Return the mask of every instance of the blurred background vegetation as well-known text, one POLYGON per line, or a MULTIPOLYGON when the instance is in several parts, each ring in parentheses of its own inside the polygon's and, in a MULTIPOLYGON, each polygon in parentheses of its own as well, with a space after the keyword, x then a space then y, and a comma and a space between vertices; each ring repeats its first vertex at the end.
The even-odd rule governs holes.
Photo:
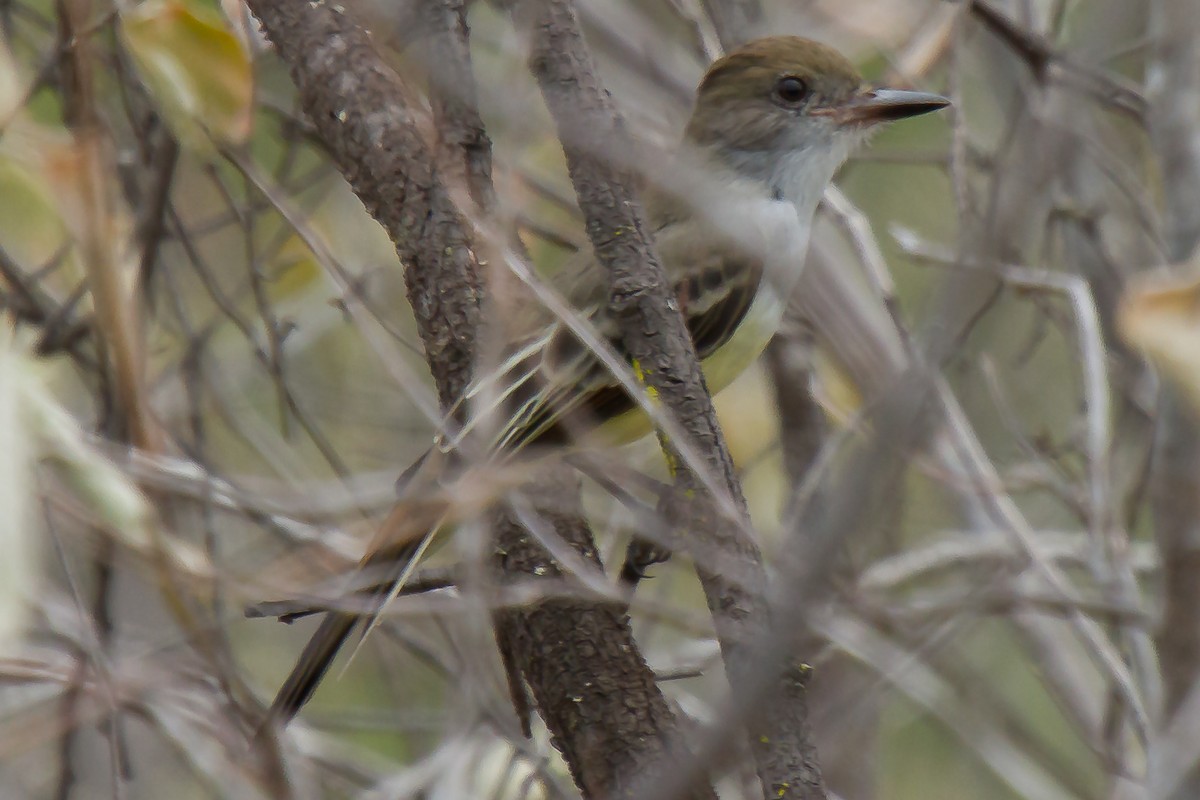
MULTIPOLYGON (((875 81, 948 93, 956 108, 884 131, 843 169, 817 235, 824 262, 861 307, 799 308, 778 350, 716 400, 767 556, 798 546, 788 514, 802 476, 787 467, 780 411, 818 399, 826 419, 825 449, 835 453, 871 390, 849 362, 864 356, 819 317, 864 318, 897 341, 916 342, 942 370, 1000 481, 972 487, 931 458, 914 458, 888 522, 846 543, 811 664, 817 741, 830 789, 848 799, 1196 797, 1194 744, 1197 611, 1161 566, 1189 567, 1191 510, 1197 474, 1155 467, 1170 445, 1190 443, 1189 381, 1197 374, 1191 272, 1159 269, 1188 259, 1200 212, 1172 182, 1197 182, 1200 64, 1194 54, 1199 3, 1041 0, 946 3, 936 0, 766 1, 772 32, 798 33, 837 45, 875 81), (1013 503, 1027 541, 963 498, 977 492, 1013 503), (806 391, 788 395, 780 371, 792 364, 806 391), (1038 561, 1051 562, 1070 590, 1048 586, 1038 561), (1177 384, 1161 381, 1138 350, 1145 347, 1177 384), (1164 124, 1173 113, 1192 115, 1192 128, 1164 124)), ((258 601, 332 592, 391 500, 395 477, 432 439, 436 406, 394 250, 314 140, 288 76, 240 2, 7 0, 0 5, 0 445, 0 794, 4 797, 261 797, 241 757, 259 714, 312 628, 242 617, 258 601), (367 300, 370 325, 346 311, 347 285, 367 300)), ((574 791, 543 730, 526 743, 478 720, 506 714, 507 693, 489 639, 447 592, 403 598, 341 676, 326 684, 291 735, 289 760, 314 796, 557 797, 574 791)), ((541 271, 548 274, 585 241, 558 142, 508 17, 483 1, 468 15, 481 110, 495 147, 497 192, 541 271)), ((701 4, 687 0, 579 0, 580 14, 603 78, 636 135, 661 144, 679 135, 693 88, 719 46, 701 4)), ((675 558, 642 587, 633 617, 638 641, 679 712, 697 725, 712 722, 724 681, 705 605, 687 558, 675 558)), ((416 94, 436 68, 411 53, 404 3, 353 6, 416 94)), ((616 565, 637 519, 590 484, 586 495, 606 566, 616 565)), ((660 476, 658 449, 645 442, 624 455, 660 476)), ((745 774, 722 779, 722 796, 748 798, 745 774)), ((454 563, 452 546, 430 568, 454 563)))

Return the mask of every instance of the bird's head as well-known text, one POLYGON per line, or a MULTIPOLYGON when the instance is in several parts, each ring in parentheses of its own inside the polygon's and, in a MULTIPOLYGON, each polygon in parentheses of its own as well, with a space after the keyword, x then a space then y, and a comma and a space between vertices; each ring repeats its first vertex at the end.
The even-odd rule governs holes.
POLYGON ((826 45, 802 37, 778 36, 755 40, 721 58, 710 67, 698 89, 695 106, 685 133, 685 142, 741 174, 771 183, 782 182, 779 191, 790 196, 793 181, 818 184, 818 192, 859 142, 878 124, 930 112, 947 106, 950 101, 936 94, 872 87, 846 58, 826 45))

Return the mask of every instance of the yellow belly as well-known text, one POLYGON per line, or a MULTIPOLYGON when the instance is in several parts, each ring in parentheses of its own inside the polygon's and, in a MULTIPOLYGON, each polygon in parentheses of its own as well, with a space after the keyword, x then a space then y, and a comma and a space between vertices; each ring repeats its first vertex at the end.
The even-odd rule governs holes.
MULTIPOLYGON (((731 383, 757 359, 778 329, 785 306, 773 289, 765 281, 742 322, 727 342, 700 365, 710 394, 715 395, 731 383)), ((649 419, 640 407, 608 420, 595 431, 599 443, 618 445, 630 443, 650 433, 653 428, 649 419)))

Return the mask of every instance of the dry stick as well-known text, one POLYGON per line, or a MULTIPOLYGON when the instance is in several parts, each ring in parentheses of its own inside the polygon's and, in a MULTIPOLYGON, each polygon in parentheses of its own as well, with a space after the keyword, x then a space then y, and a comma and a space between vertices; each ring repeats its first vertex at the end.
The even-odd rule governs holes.
MULTIPOLYGON (((1097 370, 1098 359, 1092 358, 1089 362, 1089 389, 1091 397, 1101 397, 1100 401, 1090 405, 1092 412, 1090 417, 1093 447, 1091 451, 1103 457, 1103 447, 1096 446, 1097 441, 1102 444, 1107 438, 1104 433, 1103 394, 1106 388, 1102 366, 1097 370)), ((1091 648, 1115 675, 1120 675, 1119 660, 1104 641, 1097 635, 1097 631, 1084 626, 1081 633, 1090 639, 1091 648)), ((973 435, 965 425, 965 421, 959 414, 956 427, 951 430, 953 436, 961 440, 958 447, 963 447, 973 435)), ((1078 623, 1079 613, 1082 609, 1078 601, 1060 597, 1053 600, 1065 605, 1074 621, 1078 623)), ((979 465, 985 465, 982 452, 971 443, 964 452, 968 461, 978 460, 979 465)), ((1089 348, 1093 353, 1100 352, 1094 345, 1096 341, 1096 325, 1092 324, 1083 336, 1090 343, 1089 348)), ((1138 693, 1132 690, 1135 685, 1127 677, 1117 679, 1126 694, 1136 697, 1138 693)), ((1006 508, 1002 505, 1004 515, 1016 524, 1015 530, 1020 531, 1020 518, 1014 514, 1015 507, 1010 506, 1006 508)), ((1088 297, 1084 317, 1094 320, 1095 314, 1088 297)), ((981 476, 986 475, 990 469, 980 473, 977 466, 971 469, 981 476)), ((1080 285, 1070 287, 1076 292, 1087 287, 1080 285)), ((1100 465, 1101 461, 1093 460, 1092 465, 1100 465)), ((1093 481, 1093 485, 1099 485, 1101 481, 1093 481)))
MULTIPOLYGON (((473 232, 443 181, 423 139, 398 77, 379 59, 366 33, 348 18, 341 4, 293 3, 286 0, 251 0, 250 6, 293 74, 305 111, 351 187, 389 233, 406 270, 406 282, 443 408, 450 408, 469 383, 483 291, 473 232)), ((588 796, 627 797, 631 784, 673 752, 674 721, 636 647, 623 612, 613 606, 573 601, 545 602, 513 612, 501 634, 516 639, 512 651, 577 782, 588 796)), ((500 524, 506 570, 541 575, 554 569, 541 549, 528 544, 513 520, 500 524)), ((586 551, 591 538, 579 517, 554 518, 564 537, 586 551)), ((699 790, 695 797, 712 797, 711 792, 699 790)))
MULTIPOLYGON (((1103 364, 1098 355, 1101 351, 1098 345, 1098 328, 1095 310, 1083 284, 1077 283, 1063 289, 1071 292, 1078 308, 1084 308, 1077 318, 1082 329, 1081 336, 1085 352, 1092 355, 1087 360, 1087 380, 1089 404, 1089 438, 1092 468, 1093 508, 1097 507, 1096 495, 1103 493, 1103 488, 1108 482, 1104 465, 1106 444, 1108 438, 1106 416, 1104 407, 1107 382, 1104 376, 1103 364)), ((1123 693, 1137 700, 1140 694, 1129 680, 1106 642, 1099 637, 1097 631, 1084 624, 1079 631, 1088 639, 1094 653, 1117 678, 1117 683, 1123 687, 1123 693)), ((1019 517, 1013 514, 1015 507, 1010 506, 1002 513, 1016 523, 1015 530, 1020 530, 1019 517)), ((983 454, 972 445, 967 452, 976 452, 972 460, 983 454)), ((969 430, 963 426, 956 435, 968 434, 969 430)), ((1078 605, 1064 600, 1072 609, 1078 605)))
MULTIPOLYGON (((150 413, 144 377, 145 351, 135 293, 128 290, 122 271, 124 236, 113 201, 109 142, 102 125, 94 85, 96 65, 94 32, 87 30, 93 10, 89 0, 66 0, 58 4, 61 40, 65 45, 62 75, 66 122, 72 134, 76 172, 75 197, 80 216, 76 236, 96 316, 97 349, 105 366, 102 385, 108 395, 100 412, 108 434, 139 449, 155 452, 161 447, 161 433, 150 413)), ((116 625, 112 609, 116 546, 107 538, 94 562, 94 584, 89 602, 96 627, 95 646, 77 649, 77 682, 63 698, 64 719, 71 719, 83 694, 82 682, 90 667, 96 667, 114 712, 107 719, 107 729, 114 795, 121 795, 131 772, 122 718, 115 710, 120 707, 108 662, 116 625)), ((193 627, 190 613, 177 592, 165 558, 157 562, 162 593, 175 617, 186 627, 193 627)), ((74 783, 74 728, 66 727, 62 739, 62 769, 57 788, 59 798, 67 799, 74 783)))
POLYGON ((969 5, 970 13, 1025 61, 1040 81, 1052 76, 1051 67, 1057 68, 1064 78, 1078 84, 1080 89, 1089 93, 1099 102, 1129 116, 1139 123, 1146 119, 1148 111, 1147 102, 1137 86, 1115 73, 1094 68, 1080 63, 1055 47, 1042 35, 1020 25, 984 0, 974 0, 969 5))
MULTIPOLYGON (((828 500, 806 518, 809 547, 804 562, 783 566, 780 573, 788 575, 776 621, 782 631, 800 623, 801 610, 824 591, 826 582, 812 566, 827 563, 827 556, 842 538, 871 524, 869 505, 886 504, 894 495, 905 456, 922 450, 936 426, 951 425, 951 438, 964 450, 961 456, 987 503, 1025 553, 1033 559, 1034 574, 1052 589, 1045 599, 1055 604, 1083 635, 1083 639, 1128 697, 1137 698, 1131 681, 1116 651, 1100 635, 1098 626, 1081 616, 1084 605, 1069 591, 1061 574, 1049 561, 1013 503, 1003 494, 997 477, 966 423, 965 418, 940 379, 917 370, 910 372, 900 384, 883 398, 873 422, 864 429, 874 431, 872 442, 857 454, 851 468, 839 473, 854 478, 831 490, 828 500)), ((788 637, 780 635, 764 643, 761 653, 764 673, 771 662, 788 652, 788 637)), ((751 681, 751 690, 740 694, 739 703, 724 711, 722 718, 729 722, 743 712, 743 707, 762 700, 761 690, 751 681)), ((998 762, 988 762, 990 766, 1003 766, 998 762)))
MULTIPOLYGON (((951 423, 946 430, 947 437, 952 441, 970 475, 965 485, 960 486, 960 490, 977 494, 988 515, 998 514, 1014 527, 1004 533, 1011 538, 1017 532, 1021 542, 1016 550, 1035 560, 1044 559, 1050 564, 1054 558, 1042 536, 1037 537, 1038 550, 1029 550, 1034 541, 1029 534, 1020 534, 1020 527, 1026 526, 1006 494, 995 473, 952 397, 947 393, 944 400, 951 423)), ((1017 631, 1027 638, 1027 646, 1033 648, 1032 658, 1041 665, 1045 679, 1056 692, 1056 697, 1070 718, 1074 720, 1084 740, 1095 743, 1099 712, 1093 696, 1081 691, 1078 679, 1078 668, 1068 669, 1064 661, 1065 651, 1061 647, 1061 631, 1047 632, 1043 626, 1017 623, 1017 631)), ((1067 612, 1068 622, 1091 607, 1079 599, 1053 591, 1044 600, 1067 612)), ((806 485, 820 480, 823 470, 819 464, 806 481, 806 485)), ((1114 664, 1115 652, 1099 655, 1098 660, 1114 664)), ((1103 651, 1107 643, 1097 640, 1097 652, 1103 651)))
MULTIPOLYGON (((1003 531, 949 530, 936 535, 933 542, 918 549, 900 553, 875 562, 862 573, 856 585, 858 592, 901 592, 909 586, 926 584, 943 573, 950 576, 962 571, 994 572, 1000 570, 1013 571, 1024 566, 1027 560, 1019 549, 1003 531)), ((1086 567, 1090 553, 1087 536, 1084 532, 1057 530, 1037 530, 1047 558, 1066 567, 1079 568, 1086 567)), ((1139 573, 1152 574, 1158 567, 1155 553, 1148 544, 1133 547, 1133 565, 1139 573)))
MULTIPOLYGON (((669 284, 649 242, 639 204, 632 190, 633 176, 615 167, 607 154, 633 151, 623 124, 596 75, 572 4, 566 0, 517 0, 508 4, 519 27, 529 32, 531 40, 530 64, 562 140, 569 170, 597 258, 609 271, 612 285, 611 306, 622 322, 623 345, 666 409, 671 411, 744 514, 744 501, 682 316, 670 297, 669 284)), ((758 548, 742 527, 711 513, 713 498, 703 491, 703 480, 687 468, 679 472, 679 488, 704 500, 691 505, 709 511, 681 521, 697 554, 697 566, 732 683, 736 688, 751 670, 756 657, 753 646, 768 628, 766 578, 758 548), (702 557, 707 548, 715 558, 702 557)), ((795 691, 795 680, 776 675, 771 682, 778 689, 769 712, 754 720, 750 738, 765 796, 780 798, 823 798, 825 794, 808 732, 803 693, 795 691)), ((669 455, 676 450, 672 443, 664 442, 669 455)))
MULTIPOLYGON (((192 501, 203 501, 217 508, 259 520, 295 529, 293 533, 303 541, 316 540, 317 525, 334 524, 361 517, 364 510, 371 514, 385 513, 395 502, 395 472, 390 470, 359 474, 347 482, 320 479, 292 482, 256 481, 252 491, 190 460, 164 455, 155 456, 137 451, 129 456, 121 468, 140 485, 157 492, 192 501)), ((340 557, 349 558, 354 549, 351 537, 340 538, 335 532, 324 545, 340 557)), ((110 458, 116 451, 106 441, 94 438, 89 443, 110 458)))
MULTIPOLYGON (((1057 107, 1049 112, 1054 118, 1074 120, 1070 130, 1074 145, 1056 166, 1062 210, 1052 210, 1045 221, 1047 243, 1055 240, 1061 266, 1076 282, 1071 295, 1077 323, 1085 321, 1081 301, 1092 306, 1089 325, 1077 324, 1077 346, 1084 362, 1083 407, 1086 433, 1087 483, 1091 496, 1086 518, 1095 540, 1095 555, 1091 567, 1096 583, 1120 605, 1143 600, 1128 559, 1129 535, 1117 510, 1123 487, 1117 480, 1120 460, 1109 455, 1124 452, 1133 436, 1145 440, 1141 426, 1118 428, 1108 423, 1109 412, 1103 392, 1126 397, 1117 407, 1133 413, 1120 416, 1141 418, 1144 406, 1136 397, 1136 376, 1143 368, 1132 353, 1115 341, 1115 313, 1124 277, 1142 265, 1160 262, 1164 249, 1157 212, 1142 187, 1146 184, 1146 141, 1123 125, 1115 125, 1111 115, 1091 113, 1093 102, 1076 91, 1063 91, 1057 107), (1110 382, 1100 369, 1130 376, 1128 380, 1110 382), (1127 235, 1111 236, 1116 225, 1130 228, 1127 235)), ((1125 654, 1154 724, 1161 706, 1162 681, 1153 641, 1147 631, 1109 618, 1115 643, 1125 654)), ((1128 744, 1126 714, 1117 692, 1112 694, 1105 720, 1105 752, 1116 754, 1107 766, 1115 784, 1131 779, 1126 774, 1143 761, 1143 753, 1128 744)))
MULTIPOLYGON (((1105 641, 1097 635, 1098 631, 1092 629, 1086 625, 1082 625, 1081 631, 1093 651, 1093 655, 1097 655, 1108 671, 1115 676, 1124 693, 1137 701, 1139 692, 1124 673, 1123 666, 1105 641)), ((1023 55, 1032 54, 1043 60, 1062 60, 1061 56, 1042 46, 1043 42, 1032 42, 1038 47, 1027 47, 1022 50, 1023 55)), ((1020 519, 1015 513, 1015 508, 1004 501, 998 507, 1014 526, 1014 531, 1021 535, 1023 526, 1020 519)), ((1100 413, 1094 412, 1088 416, 1093 436, 1090 441, 1094 444, 1106 437, 1094 435, 1101 429, 1096 422, 1103 424, 1103 417, 1100 413)), ((1091 452, 1097 456, 1091 463, 1100 470, 1093 475, 1103 477, 1103 455, 1097 453, 1097 448, 1093 447, 1091 452)), ((1106 389, 1102 383, 1099 387, 1100 391, 1096 391, 1097 383, 1091 380, 1089 387, 1090 398, 1097 398, 1106 389)), ((956 422, 958 430, 955 435, 962 436, 970 432, 964 427, 965 420, 958 415, 956 422)), ((971 460, 979 460, 979 464, 984 464, 982 452, 972 447, 969 454, 971 460)), ((1103 485, 1104 481, 1094 479, 1092 483, 1093 488, 1103 485)), ((1076 607, 1076 603, 1068 602, 1068 607, 1076 607)), ((1019 42, 1029 44, 1028 40, 1021 38, 1019 42)), ((1094 369, 1092 375, 1098 374, 1094 369)), ((988 475, 985 471, 981 476, 988 475)), ((1078 625, 1080 620, 1074 620, 1078 625)), ((1002 499, 997 495, 996 500, 1002 499)), ((982 4, 976 4, 977 8, 982 4)))
MULTIPOLYGON (((1064 603, 1075 604, 1076 597, 1071 581, 1047 559, 1033 529, 1004 490, 997 473, 970 428, 964 413, 951 393, 943 387, 944 399, 954 441, 996 520, 1009 529, 1031 558, 1031 564, 1054 592, 1060 593, 1064 603)), ((1086 320, 1095 316, 1094 306, 1086 285, 1076 276, 1066 276, 1016 265, 990 264, 964 259, 954 259, 951 254, 924 245, 911 235, 899 230, 898 241, 906 253, 936 263, 950 264, 967 269, 989 269, 1002 280, 1025 288, 1072 292, 1077 303, 1078 325, 1085 330, 1096 325, 1086 320)), ((1069 620, 1089 654, 1112 681, 1130 708, 1135 731, 1144 740, 1149 735, 1150 712, 1145 700, 1145 690, 1135 678, 1112 642, 1090 618, 1072 614, 1069 620)), ((1096 387, 1105 387, 1102 358, 1095 353, 1085 364, 1085 381, 1096 387)), ((1093 421, 1093 436, 1102 440, 1104 423, 1093 421)), ((1095 335, 1085 333, 1085 337, 1095 340, 1095 335)))
POLYGON ((970 747, 999 780, 1010 787, 1015 796, 1053 800, 1075 800, 1078 796, 1067 789, 1051 774, 1015 746, 1000 726, 988 724, 969 703, 965 702, 936 670, 911 651, 900 646, 863 620, 843 615, 820 624, 821 632, 842 649, 857 659, 872 666, 909 700, 924 708, 970 747))
MULTIPOLYGON (((517 518, 525 528, 516 539, 505 538, 507 528, 502 529, 499 551, 511 555, 521 549, 538 548, 538 553, 527 553, 519 559, 514 556, 512 563, 522 563, 535 575, 557 575, 559 570, 571 575, 600 596, 605 594, 594 585, 601 573, 598 565, 572 554, 570 546, 580 547, 582 543, 566 541, 562 535, 553 533, 553 526, 528 524, 535 518, 526 513, 518 513, 517 518), (546 552, 553 556, 555 564, 543 563, 546 552)), ((230 158, 270 201, 306 243, 315 257, 338 282, 347 284, 349 276, 289 201, 284 198, 250 162, 236 154, 229 154, 230 158)), ((552 295, 543 294, 548 290, 534 282, 527 266, 506 252, 503 257, 510 269, 532 288, 540 301, 568 325, 626 385, 630 392, 636 392, 638 388, 627 367, 613 354, 607 353, 589 325, 552 295)), ((647 406, 646 413, 679 441, 684 439, 676 422, 657 408, 647 406)), ((681 446, 680 451, 684 464, 698 464, 701 460, 694 448, 681 446)), ((355 319, 361 320, 361 309, 357 303, 347 303, 347 309, 355 319)), ((376 335, 370 339, 383 356, 388 343, 376 335)), ((620 620, 616 642, 628 639, 627 625, 620 620)), ((394 370, 408 370, 403 361, 393 359, 387 363, 394 370)), ((666 711, 661 716, 649 715, 668 731, 666 711)), ((582 674, 579 680, 586 685, 599 685, 582 674)), ((362 326, 363 335, 370 337, 375 328, 362 326)), ((726 502, 718 508, 727 515, 736 514, 725 507, 730 503, 726 502)), ((645 700, 657 708, 658 696, 645 700)), ((549 692, 545 698, 560 698, 561 693, 549 692)), ((593 555, 589 539, 584 556, 593 555)), ((512 475, 514 465, 510 465, 504 475, 512 475)), ((636 737, 622 736, 617 739, 634 741, 636 737)), ((530 657, 536 657, 536 650, 528 650, 530 657)), ((578 527, 568 526, 567 530, 578 531, 578 527)), ((502 636, 509 627, 501 626, 502 636)), ((620 647, 633 647, 627 641, 620 647)), ((636 653, 631 649, 622 652, 636 653)))
MULTIPOLYGON (((1026 232, 1021 226, 1037 212, 1037 206, 1030 204, 1030 188, 1045 184, 1056 174, 1057 163, 1050 160, 1062 153, 1067 143, 1062 135, 1044 136, 1045 128, 1037 128, 1038 137, 1027 134, 1026 139, 1037 147, 1028 151, 1028 158, 1015 161, 1014 166, 997 177, 998 190, 993 197, 993 221, 988 224, 992 234, 982 243, 991 247, 1019 247, 1026 232), (1005 189, 1017 196, 1005 198, 1005 189)), ((1133 714, 1133 723, 1141 738, 1147 735, 1148 710, 1141 688, 1101 629, 1082 615, 1072 615, 1069 621, 1090 655, 1112 680, 1133 714)), ((1016 506, 1002 493, 991 490, 980 494, 990 507, 990 513, 998 521, 1003 521, 1029 550, 1035 567, 1055 590, 1069 591, 1070 583, 1048 566, 1036 553, 1034 541, 1028 537, 1028 524, 1022 519, 1016 506)), ((958 444, 967 462, 977 462, 972 469, 985 487, 993 482, 992 469, 977 444, 964 437, 958 444)), ((951 422, 965 436, 970 433, 964 416, 956 408, 950 408, 951 422)), ((1014 44, 1017 53, 1026 59, 1030 57, 1027 50, 1014 44)), ((1045 91, 1034 95, 1035 101, 1045 104, 1045 91)), ((962 294, 954 294, 952 302, 962 304, 962 294)), ((953 352, 942 346, 940 358, 953 352)), ((1016 37, 1012 41, 1025 42, 1026 37, 1016 37)), ((954 278, 957 283, 964 284, 962 278, 954 278)))
MULTIPOLYGON (((1061 267, 1067 274, 1009 270, 1005 281, 1030 293, 1063 292, 1070 301, 1075 328, 1075 345, 1082 363, 1082 411, 1085 435, 1083 453, 1086 459, 1086 510, 1083 516, 1094 538, 1095 556, 1090 566, 1095 581, 1116 605, 1137 605, 1145 602, 1129 560, 1130 537, 1118 512, 1119 494, 1113 455, 1125 448, 1112 423, 1110 393, 1119 394, 1121 384, 1110 380, 1110 365, 1131 372, 1138 370, 1130 353, 1108 343, 1116 326, 1114 319, 1122 272, 1109 256, 1111 245, 1102 234, 1103 218, 1119 214, 1123 190, 1104 163, 1112 158, 1098 142, 1105 131, 1102 120, 1080 112, 1075 137, 1084 144, 1059 166, 1068 201, 1087 211, 1082 215, 1047 216, 1047 232, 1054 222, 1061 240, 1061 267)), ((1162 680, 1150 631, 1114 616, 1093 615, 1110 625, 1112 638, 1128 663, 1154 728, 1162 703, 1162 680)), ((1109 771, 1115 784, 1133 779, 1127 773, 1142 761, 1142 752, 1128 744, 1127 712, 1120 692, 1111 692, 1105 717, 1103 751, 1109 754, 1109 771)), ((1140 224, 1120 253, 1134 263, 1156 260, 1159 253, 1153 224, 1146 226, 1137 203, 1131 200, 1132 216, 1140 224)), ((1135 160, 1142 152, 1139 142, 1122 152, 1135 160)), ((1070 118, 1082 102, 1065 105, 1070 118)))

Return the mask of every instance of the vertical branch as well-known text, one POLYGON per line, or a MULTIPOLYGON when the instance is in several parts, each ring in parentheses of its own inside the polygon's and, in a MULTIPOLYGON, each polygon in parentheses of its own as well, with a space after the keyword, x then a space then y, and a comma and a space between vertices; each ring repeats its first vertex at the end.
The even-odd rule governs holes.
MULTIPOLYGON (((621 119, 596 73, 570 0, 511 0, 508 5, 519 27, 531 35, 530 66, 556 125, 595 255, 611 275, 610 305, 622 325, 623 345, 644 380, 701 451, 706 464, 745 515, 745 502, 679 307, 673 300, 670 283, 653 249, 633 187, 634 177, 615 166, 610 154, 632 152, 633 145, 621 119)), ((766 576, 758 547, 739 521, 718 516, 701 478, 685 467, 678 473, 678 485, 693 502, 677 504, 675 525, 687 532, 732 685, 739 689, 757 661, 754 646, 769 628, 766 576), (699 557, 711 546, 712 559, 699 557)), ((825 794, 807 724, 807 713, 802 683, 789 673, 772 675, 770 706, 753 719, 750 738, 765 796, 781 798, 823 798, 825 794)), ((675 448, 663 439, 669 458, 675 448)))
POLYGON ((450 408, 469 382, 483 289, 472 236, 421 135, 417 117, 395 73, 378 58, 365 32, 348 17, 341 5, 292 6, 270 0, 250 4, 285 62, 289 65, 303 107, 336 164, 373 217, 385 227, 405 268, 406 282, 442 407, 450 408))
POLYGON ((157 451, 158 434, 148 408, 144 384, 144 357, 139 309, 126 265, 121 263, 120 233, 106 155, 109 150, 96 107, 93 82, 95 65, 90 34, 79 33, 88 29, 92 9, 89 0, 70 0, 61 6, 62 23, 71 43, 66 61, 72 100, 68 116, 74 139, 77 177, 78 241, 88 280, 103 345, 110 369, 111 383, 122 436, 135 446, 148 451, 157 451))
MULTIPOLYGON (((637 648, 623 604, 588 602, 565 598, 496 613, 498 635, 504 656, 512 659, 526 677, 538 707, 585 797, 606 798, 645 798, 645 787, 663 779, 688 757, 675 720, 637 648)), ((603 569, 589 528, 579 509, 577 478, 547 471, 527 493, 541 521, 576 549, 585 561, 603 569)), ((521 509, 508 509, 497 516, 500 559, 506 574, 531 579, 561 577, 561 570, 524 530, 521 509)), ((701 776, 674 796, 684 800, 713 800, 716 796, 701 776)))
MULTIPOLYGON (((436 135, 435 151, 447 185, 462 194, 468 207, 488 218, 495 213, 496 200, 492 179, 492 145, 479 114, 464 0, 444 0, 410 6, 408 14, 418 11, 424 16, 425 39, 415 43, 424 48, 429 69, 429 88, 436 135)), ((522 630, 520 614, 493 614, 497 641, 511 701, 523 734, 530 737, 533 712, 514 644, 516 632, 522 630)), ((496 550, 501 553, 522 552, 530 562, 544 569, 548 566, 543 554, 523 537, 519 524, 501 524, 497 526, 496 550)), ((481 541, 470 558, 464 588, 481 598, 487 595, 489 575, 481 567, 484 545, 481 541)), ((489 353, 478 353, 486 359, 489 353)))
POLYGON ((813 399, 810 389, 814 343, 812 332, 798 319, 792 318, 788 327, 775 336, 765 352, 766 366, 772 378, 777 413, 780 417, 780 434, 784 465, 790 487, 798 487, 820 450, 821 444, 825 437, 825 421, 823 411, 813 399))
MULTIPOLYGON (((109 161, 110 143, 106 140, 96 102, 94 79, 96 62, 90 28, 93 9, 89 0, 64 0, 57 5, 61 40, 66 44, 62 64, 67 106, 65 116, 73 137, 74 207, 76 218, 75 238, 86 273, 97 323, 94 327, 108 395, 103 416, 110 435, 149 452, 157 452, 159 431, 150 416, 144 385, 144 355, 136 290, 125 265, 121 263, 122 248, 109 161)), ((88 606, 95 624, 95 653, 78 652, 74 680, 79 683, 64 695, 64 719, 76 719, 86 674, 104 661, 116 629, 112 611, 115 546, 107 536, 94 559, 94 585, 88 606)), ((108 729, 114 788, 129 777, 130 769, 120 720, 115 702, 108 729)), ((74 779, 73 750, 74 725, 65 725, 58 797, 69 797, 74 779)))
POLYGON ((448 184, 465 187, 475 205, 486 212, 492 210, 495 204, 495 194, 492 182, 491 143, 478 110, 466 18, 465 0, 444 0, 422 4, 429 33, 427 44, 429 55, 431 96, 439 148, 446 157, 444 167, 448 184))
MULTIPOLYGON (((451 408, 468 384, 482 316, 483 286, 475 232, 424 140, 399 78, 378 58, 367 34, 347 17, 340 5, 272 0, 251 0, 250 6, 291 71, 303 108, 353 190, 388 232, 405 267, 406 282, 443 409, 451 408)), ((548 600, 499 613, 497 619, 505 652, 528 680, 540 710, 579 787, 589 796, 631 797, 647 775, 666 769, 677 738, 674 719, 637 648, 623 610, 613 606, 562 600, 548 600)), ((446 65, 467 84, 436 86, 436 109, 454 126, 446 147, 461 146, 461 174, 477 204, 490 205, 490 152, 469 91, 453 94, 471 82, 461 7, 453 3, 430 12, 447 14, 434 29, 434 48, 453 55, 454 64, 446 65)), ((499 513, 496 522, 499 561, 508 576, 541 577, 559 573, 554 563, 509 513, 499 513)), ((542 512, 561 536, 591 561, 596 558, 589 531, 578 514, 542 512)), ((712 797, 711 790, 699 786, 691 796, 701 800, 712 797)), ((562 488, 555 486, 552 508, 561 508, 562 488)))

